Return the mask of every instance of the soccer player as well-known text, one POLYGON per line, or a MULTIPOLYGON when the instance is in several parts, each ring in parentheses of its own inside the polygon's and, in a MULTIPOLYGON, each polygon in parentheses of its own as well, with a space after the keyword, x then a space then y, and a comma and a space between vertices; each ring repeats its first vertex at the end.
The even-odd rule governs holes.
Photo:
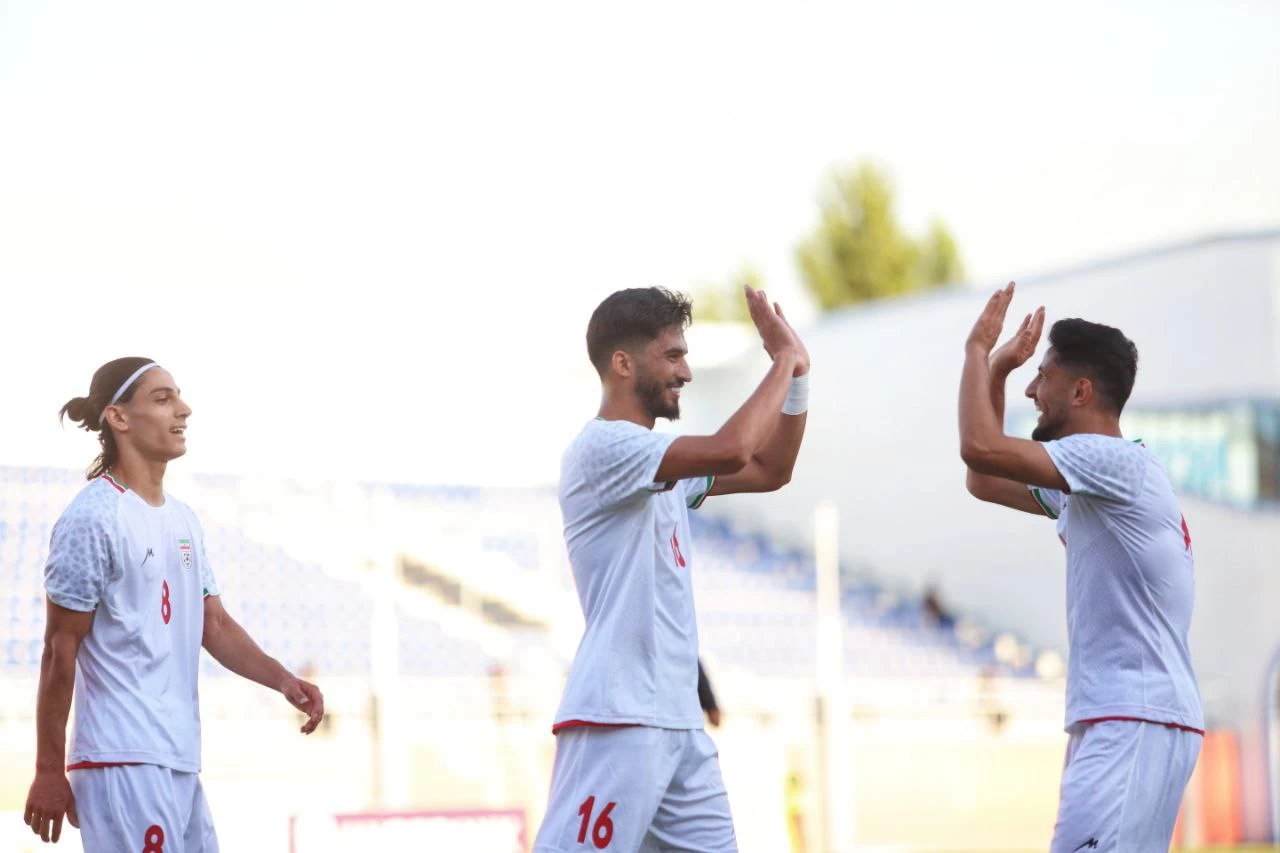
POLYGON ((805 429, 809 358, 778 306, 747 286, 748 309, 773 364, 759 387, 714 435, 677 437, 652 431, 657 418, 677 419, 682 387, 692 380, 683 331, 691 317, 691 305, 684 297, 656 288, 622 290, 599 304, 587 325, 587 351, 601 378, 603 397, 598 417, 588 423, 563 455, 559 494, 568 552, 586 624, 553 726, 557 744, 548 808, 533 848, 539 853, 590 850, 736 851, 736 840, 715 746, 705 732, 698 697, 698 640, 690 576, 695 555, 690 542, 688 513, 711 495, 777 490, 789 481, 805 429))
POLYGON ((202 529, 192 510, 162 489, 167 464, 186 453, 185 431, 190 413, 171 374, 149 359, 132 357, 110 361, 94 372, 88 396, 70 399, 60 414, 98 434, 102 451, 88 471, 89 481, 55 523, 46 570, 47 621, 37 700, 37 765, 23 820, 45 841, 58 842, 64 817, 80 830, 85 851, 142 851, 146 853, 210 853, 219 847, 199 778, 201 748, 197 679, 200 645, 230 671, 277 690, 308 717, 301 730, 308 735, 323 718, 324 700, 316 686, 297 678, 264 653, 224 609, 206 556, 202 529), (76 721, 70 749, 65 749, 66 724, 74 694, 76 721))
POLYGON ((1194 587, 1191 537, 1167 476, 1156 458, 1140 443, 1122 437, 1118 419, 1133 387, 1137 365, 1137 348, 1117 329, 1078 319, 1059 320, 1049 331, 1050 346, 1026 392, 1041 413, 1030 441, 1003 435, 1004 380, 1035 352, 1044 322, 1043 307, 1024 319, 1015 336, 993 353, 1014 289, 1013 283, 992 296, 967 339, 959 405, 961 448, 969 491, 980 499, 1053 519, 1066 550, 1068 657, 1066 729, 1069 736, 1051 852, 1167 853, 1185 787, 1199 754, 1205 724, 1188 646, 1194 587))

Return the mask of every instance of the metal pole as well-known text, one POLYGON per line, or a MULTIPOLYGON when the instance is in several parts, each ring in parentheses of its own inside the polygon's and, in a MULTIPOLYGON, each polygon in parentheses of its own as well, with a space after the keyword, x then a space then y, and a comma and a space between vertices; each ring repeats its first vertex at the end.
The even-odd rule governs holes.
POLYGON ((839 571, 838 510, 833 504, 823 503, 815 510, 815 548, 817 615, 817 647, 816 651, 820 766, 822 775, 823 849, 829 853, 850 853, 854 848, 854 792, 849 733, 849 706, 845 688, 840 576, 839 571))
POLYGON ((404 748, 399 656, 399 622, 396 601, 396 563, 394 558, 383 558, 376 561, 371 641, 373 709, 375 764, 377 777, 374 781, 377 807, 383 809, 403 807, 408 802, 408 778, 407 752, 404 748))

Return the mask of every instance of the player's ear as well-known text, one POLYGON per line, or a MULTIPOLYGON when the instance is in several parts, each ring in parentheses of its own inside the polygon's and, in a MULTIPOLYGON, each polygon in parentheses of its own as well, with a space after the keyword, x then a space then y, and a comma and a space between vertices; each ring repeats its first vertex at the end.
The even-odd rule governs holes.
POLYGON ((624 350, 615 350, 611 358, 611 367, 614 374, 622 378, 627 378, 631 377, 634 371, 634 361, 632 356, 624 350))
POLYGON ((1085 377, 1081 377, 1075 381, 1072 394, 1072 403, 1081 406, 1088 405, 1093 399, 1094 395, 1094 391, 1091 380, 1085 377))
POLYGON ((128 423, 124 415, 121 405, 108 405, 104 411, 104 425, 110 425, 113 430, 118 433, 126 432, 130 429, 128 423))

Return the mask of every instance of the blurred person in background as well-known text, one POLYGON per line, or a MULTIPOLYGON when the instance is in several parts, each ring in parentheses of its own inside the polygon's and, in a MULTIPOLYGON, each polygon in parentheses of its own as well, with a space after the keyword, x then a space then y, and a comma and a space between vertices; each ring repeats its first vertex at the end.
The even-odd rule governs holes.
POLYGON ((705 668, 699 658, 698 663, 698 679, 697 690, 699 703, 709 722, 713 728, 718 728, 721 723, 721 711, 719 707, 709 679, 706 674, 705 668))
POLYGON ((808 853, 805 830, 805 807, 806 795, 803 775, 797 770, 793 770, 786 778, 786 823, 791 853, 808 853))
POLYGON ((1008 713, 999 694, 998 670, 994 664, 987 664, 980 668, 977 677, 978 684, 977 693, 978 715, 986 720, 989 729, 992 734, 999 734, 1004 728, 1008 720, 1008 713))
POLYGON ((600 377, 603 397, 597 417, 588 423, 563 455, 559 494, 569 557, 586 624, 553 726, 557 741, 548 808, 533 849, 542 853, 582 850, 584 845, 630 853, 638 850, 737 851, 736 837, 715 746, 706 732, 698 698, 698 640, 690 573, 694 555, 689 536, 689 513, 709 496, 776 490, 789 482, 807 423, 809 357, 781 310, 760 291, 744 287, 748 310, 773 365, 755 391, 715 435, 677 437, 652 431, 658 418, 677 419, 682 388, 692 380, 683 331, 691 319, 691 303, 682 296, 655 287, 614 292, 597 307, 587 327, 587 352, 600 377))
POLYGON ((1066 728, 1069 737, 1051 853, 1081 851, 1144 853, 1169 850, 1182 797, 1202 746, 1204 719, 1187 640, 1195 594, 1191 535, 1161 463, 1141 443, 1123 438, 1118 420, 1132 390, 1137 371, 1138 349, 1117 329, 1079 319, 1058 320, 1049 332, 1050 346, 1026 392, 1040 413, 1031 441, 1010 437, 1003 433, 1005 378, 1034 355, 1044 323, 1044 307, 1026 316, 1012 338, 994 352, 1014 290, 1013 283, 992 295, 966 341, 959 405, 961 456, 968 469, 967 488, 978 499, 1056 520, 1057 532, 1066 549, 1068 656, 1066 728))
POLYGON ((936 586, 930 585, 926 590, 922 603, 922 608, 927 624, 941 631, 949 631, 955 628, 955 616, 943 607, 936 586))
POLYGON ((168 463, 186 454, 186 426, 191 413, 171 374, 149 359, 132 357, 110 361, 94 372, 88 396, 70 399, 60 414, 99 436, 102 451, 88 471, 88 482, 54 524, 45 575, 47 620, 36 707, 37 765, 23 820, 45 841, 58 842, 64 817, 80 830, 86 853, 137 851, 144 853, 210 853, 219 847, 200 779, 201 749, 198 688, 200 646, 231 671, 277 691, 308 717, 300 730, 309 735, 324 716, 322 693, 265 654, 224 609, 206 552, 202 527, 191 509, 162 489, 168 463), (70 749, 66 749, 66 726, 74 696, 76 721, 70 749))

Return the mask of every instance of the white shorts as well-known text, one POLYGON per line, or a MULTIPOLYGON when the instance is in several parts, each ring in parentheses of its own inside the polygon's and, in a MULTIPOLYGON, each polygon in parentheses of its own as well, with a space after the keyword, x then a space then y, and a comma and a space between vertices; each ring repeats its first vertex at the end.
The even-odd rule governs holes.
POLYGON ((534 853, 578 853, 601 850, 616 853, 683 851, 690 853, 736 853, 737 847, 727 796, 719 768, 717 748, 703 730, 673 730, 636 726, 615 728, 577 727, 562 730, 558 735, 548 808, 534 845, 534 853))
POLYGON ((84 853, 116 853, 120 851, 151 853, 217 853, 218 845, 211 817, 198 774, 181 772, 155 765, 142 764, 75 769, 68 774, 75 799, 84 853))
POLYGON ((1198 733, 1157 723, 1125 720, 1078 724, 1070 728, 1058 812, 1050 853, 1168 853, 1185 787, 1197 761, 1203 738, 1198 733))

